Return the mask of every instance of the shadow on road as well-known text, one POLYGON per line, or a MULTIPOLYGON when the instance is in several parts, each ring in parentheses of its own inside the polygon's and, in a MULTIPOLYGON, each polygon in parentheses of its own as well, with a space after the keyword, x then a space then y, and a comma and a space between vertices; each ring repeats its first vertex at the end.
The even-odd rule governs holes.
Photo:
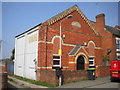
POLYGON ((113 79, 115 80, 111 81, 113 83, 120 83, 120 79, 113 79))
POLYGON ((7 89, 11 88, 18 89, 16 87, 9 83, 7 85, 7 89))

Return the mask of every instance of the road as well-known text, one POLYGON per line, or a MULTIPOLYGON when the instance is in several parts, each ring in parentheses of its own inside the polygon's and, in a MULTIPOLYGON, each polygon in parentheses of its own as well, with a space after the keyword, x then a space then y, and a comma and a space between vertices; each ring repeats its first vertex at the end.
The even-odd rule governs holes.
POLYGON ((91 87, 87 87, 90 88, 119 88, 119 83, 115 82, 109 82, 102 84, 93 86, 91 87))
MULTIPOLYGON (((56 87, 59 88, 67 88, 65 90, 68 88, 85 88, 83 89, 88 88, 108 88, 110 90, 112 89, 113 90, 113 88, 117 88, 114 90, 118 90, 119 87, 119 90, 120 90, 120 83, 118 82, 110 82, 110 81, 109 77, 105 77, 103 78, 97 78, 94 80, 87 80, 76 82, 71 83, 62 85, 61 87, 56 87)), ((13 83, 10 83, 9 81, 9 88, 26 88, 24 87, 23 86, 22 84, 17 84, 17 85, 13 83)), ((35 86, 32 88, 41 88, 41 86, 37 87, 39 86, 35 86)), ((27 87, 29 86, 33 86, 30 84, 29 83, 27 87)), ((15 78, 10 77, 13 79, 15 78)), ((24 81, 20 81, 20 83, 21 82, 22 82, 24 81)), ((19 81, 19 80, 16 81, 19 82, 19 81)))
POLYGON ((110 82, 110 81, 109 77, 105 77, 103 78, 98 78, 95 80, 88 80, 76 82, 68 84, 66 84, 60 87, 61 88, 120 88, 120 83, 118 82, 110 82))

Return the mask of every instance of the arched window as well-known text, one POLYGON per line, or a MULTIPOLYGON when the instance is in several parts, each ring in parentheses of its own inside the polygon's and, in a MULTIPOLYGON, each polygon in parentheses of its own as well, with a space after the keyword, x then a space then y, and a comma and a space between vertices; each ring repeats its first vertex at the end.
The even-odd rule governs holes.
POLYGON ((54 37, 53 46, 53 54, 58 54, 58 52, 60 45, 59 47, 60 43, 59 45, 60 40, 57 36, 55 39, 54 37))
POLYGON ((77 60, 77 70, 84 70, 85 67, 84 62, 85 64, 84 60, 84 57, 83 56, 79 56, 77 60))

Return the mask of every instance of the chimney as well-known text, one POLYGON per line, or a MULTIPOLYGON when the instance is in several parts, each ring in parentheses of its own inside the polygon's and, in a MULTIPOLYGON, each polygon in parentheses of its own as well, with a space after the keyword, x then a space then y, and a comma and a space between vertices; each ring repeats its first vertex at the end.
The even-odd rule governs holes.
POLYGON ((120 30, 120 26, 116 25, 115 28, 120 30))
POLYGON ((105 15, 104 14, 100 14, 96 16, 96 22, 97 26, 102 28, 102 30, 105 26, 105 15))

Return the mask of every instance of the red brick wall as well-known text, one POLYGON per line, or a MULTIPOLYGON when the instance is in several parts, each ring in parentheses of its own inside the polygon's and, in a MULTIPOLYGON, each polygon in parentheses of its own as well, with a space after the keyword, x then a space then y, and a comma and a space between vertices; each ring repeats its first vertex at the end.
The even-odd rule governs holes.
POLYGON ((62 72, 63 76, 63 82, 69 82, 78 80, 87 79, 88 78, 88 74, 87 71, 81 70, 77 70, 73 71, 64 71, 62 72))
MULTIPOLYGON (((105 15, 101 15, 97 17, 98 19, 96 24, 93 24, 96 28, 100 34, 101 36, 96 35, 95 33, 80 15, 76 11, 71 13, 74 17, 70 19, 66 20, 62 22, 62 34, 63 35, 61 36, 65 35, 64 39, 62 36, 62 38, 64 44, 82 45, 84 45, 85 41, 87 43, 87 47, 85 47, 86 52, 83 50, 82 50, 77 53, 78 55, 81 51, 82 52, 89 58, 89 56, 94 56, 95 58, 95 65, 97 66, 101 66, 102 64, 102 55, 106 55, 106 49, 110 48, 111 50, 112 48, 113 52, 109 55, 111 55, 111 57, 115 57, 112 55, 116 54, 114 53, 113 47, 114 49, 113 44, 114 40, 112 34, 104 30, 104 23, 105 25, 104 19, 105 18, 101 17, 105 15), (81 28, 75 28, 70 24, 74 21, 76 21, 80 23, 81 24, 81 28), (88 43, 89 41, 93 41, 95 44, 95 46, 94 45, 90 43, 88 47, 88 43), (99 49, 95 47, 102 47, 100 48, 99 49), (88 53, 89 55, 86 54, 88 53)), ((47 23, 43 23, 43 27, 42 25, 39 29, 39 34, 38 38, 39 42, 38 47, 38 67, 52 67, 53 61, 53 54, 57 54, 59 47, 59 39, 57 38, 56 37, 52 43, 52 40, 54 36, 59 36, 60 24, 61 20, 59 20, 59 21, 49 26, 47 26, 47 23)), ((76 62, 75 61, 76 54, 74 57, 70 58, 68 54, 74 47, 72 46, 66 45, 62 45, 63 54, 62 57, 62 67, 67 67, 67 68, 63 70, 76 70, 76 64, 69 64, 69 60, 70 61, 76 62)), ((45 81, 47 82, 54 83, 57 81, 53 82, 49 81, 49 77, 45 77, 48 75, 45 73, 55 73, 52 71, 44 71, 49 69, 48 68, 43 68, 46 70, 42 70, 39 74, 39 80, 45 81)), ((88 67, 88 62, 86 65, 86 70, 88 67)), ((75 73, 71 72, 71 74, 75 76, 75 73)), ((97 71, 98 74, 101 69, 97 71)), ((74 77, 69 76, 72 78, 74 79, 74 77)), ((77 71, 75 72, 79 73, 77 71)), ((67 74, 64 72, 63 72, 63 73, 67 74)), ((80 77, 84 77, 82 76, 80 76, 80 77)), ((65 78, 67 78, 66 76, 65 78)), ((53 79, 55 79, 54 77, 53 79)), ((80 78, 76 78, 78 79, 80 78)), ((106 69, 107 71, 107 68, 106 69)), ((98 75, 99 77, 99 74, 98 75)))
POLYGON ((102 67, 97 67, 96 70, 96 76, 99 77, 103 77, 111 75, 110 74, 110 67, 108 66, 100 66, 102 67))
MULTIPOLYGON (((62 35, 65 35, 65 39, 64 37, 63 41, 66 45, 67 44, 84 45, 84 41, 85 43, 86 41, 87 45, 90 40, 94 41, 94 42, 96 46, 96 47, 100 47, 101 46, 100 41, 100 37, 96 36, 95 35, 95 34, 91 28, 86 24, 84 20, 79 17, 81 16, 75 12, 71 13, 72 14, 76 14, 76 16, 75 17, 68 20, 65 20, 62 25, 62 29, 65 29, 69 31, 66 31, 62 30, 62 35), (73 21, 77 21, 81 23, 83 27, 81 27, 81 29, 74 30, 71 25, 72 20, 73 21), (86 26, 87 27, 84 27, 84 23, 86 26), (85 30, 88 30, 86 33, 85 30), (76 32, 71 32, 71 31, 75 31, 76 32), (82 32, 82 33, 79 32, 83 31, 82 32), (88 35, 85 34, 87 33, 88 35), (90 36, 93 35, 95 36, 90 36), (80 22, 79 20, 80 19, 80 22)), ((56 35, 59 35, 59 29, 58 31, 59 27, 59 20, 58 22, 50 26, 47 31, 48 31, 47 36, 47 41, 51 42, 52 38, 56 35)), ((73 47, 72 46, 68 46, 62 45, 63 54, 62 57, 62 65, 64 66, 68 66, 68 61, 69 57, 68 54, 72 49, 73 47)), ((51 46, 51 50, 53 47, 53 52, 55 52, 55 53, 58 51, 57 48, 58 50, 57 46, 55 50, 54 47, 55 46, 60 45, 58 44, 60 43, 56 41, 55 45, 54 44, 52 48, 51 46)), ((90 50, 88 51, 91 51, 91 49, 89 48, 90 50)), ((50 48, 46 49, 49 50, 49 49, 50 48)))
POLYGON ((59 45, 60 39, 59 38, 55 38, 53 42, 53 54, 58 54, 58 49, 59 51, 60 43, 59 45))
POLYGON ((106 25, 105 27, 105 15, 103 14, 99 14, 101 15, 97 15, 96 18, 96 22, 95 23, 91 22, 92 24, 97 30, 102 37, 101 38, 101 43, 100 41, 102 50, 102 56, 105 55, 107 55, 107 49, 111 49, 113 51, 109 54, 110 58, 110 62, 111 61, 116 59, 116 49, 115 36, 111 34, 113 33, 111 33, 106 30, 105 29, 106 25))
POLYGON ((0 66, 0 89, 5 88, 7 88, 7 73, 5 69, 5 66, 0 66))
POLYGON ((90 56, 95 56, 95 50, 94 49, 95 47, 93 43, 90 43, 88 47, 88 52, 90 56))
MULTIPOLYGON (((63 82, 70 82, 78 80, 87 79, 88 78, 88 74, 87 71, 84 71, 81 70, 77 71, 64 71, 62 72, 63 78, 62 76, 63 82)), ((45 82, 52 84, 58 84, 58 77, 56 75, 56 71, 48 70, 42 70, 38 71, 40 72, 40 81, 45 82)))
POLYGON ((57 84, 58 82, 57 75, 56 77, 56 72, 51 70, 39 70, 40 74, 40 81, 45 82, 52 84, 57 84))
MULTIPOLYGON (((68 15, 73 15, 73 18, 68 19, 62 22, 62 29, 67 29, 68 30, 75 31, 83 33, 86 33, 94 35, 96 34, 92 31, 94 30, 91 30, 91 29, 86 22, 80 15, 80 13, 79 15, 77 11, 75 11, 70 14, 68 15), (79 28, 79 30, 72 27, 71 24, 72 21, 76 21, 80 23, 81 24, 81 28, 79 28), (89 32, 88 33, 88 31, 89 31, 89 32)), ((58 22, 51 25, 53 27, 59 28, 61 20, 59 21, 58 22)), ((64 19, 64 18, 63 17, 63 19, 64 19)))
POLYGON ((102 64, 102 49, 95 49, 95 66, 101 66, 102 64))

